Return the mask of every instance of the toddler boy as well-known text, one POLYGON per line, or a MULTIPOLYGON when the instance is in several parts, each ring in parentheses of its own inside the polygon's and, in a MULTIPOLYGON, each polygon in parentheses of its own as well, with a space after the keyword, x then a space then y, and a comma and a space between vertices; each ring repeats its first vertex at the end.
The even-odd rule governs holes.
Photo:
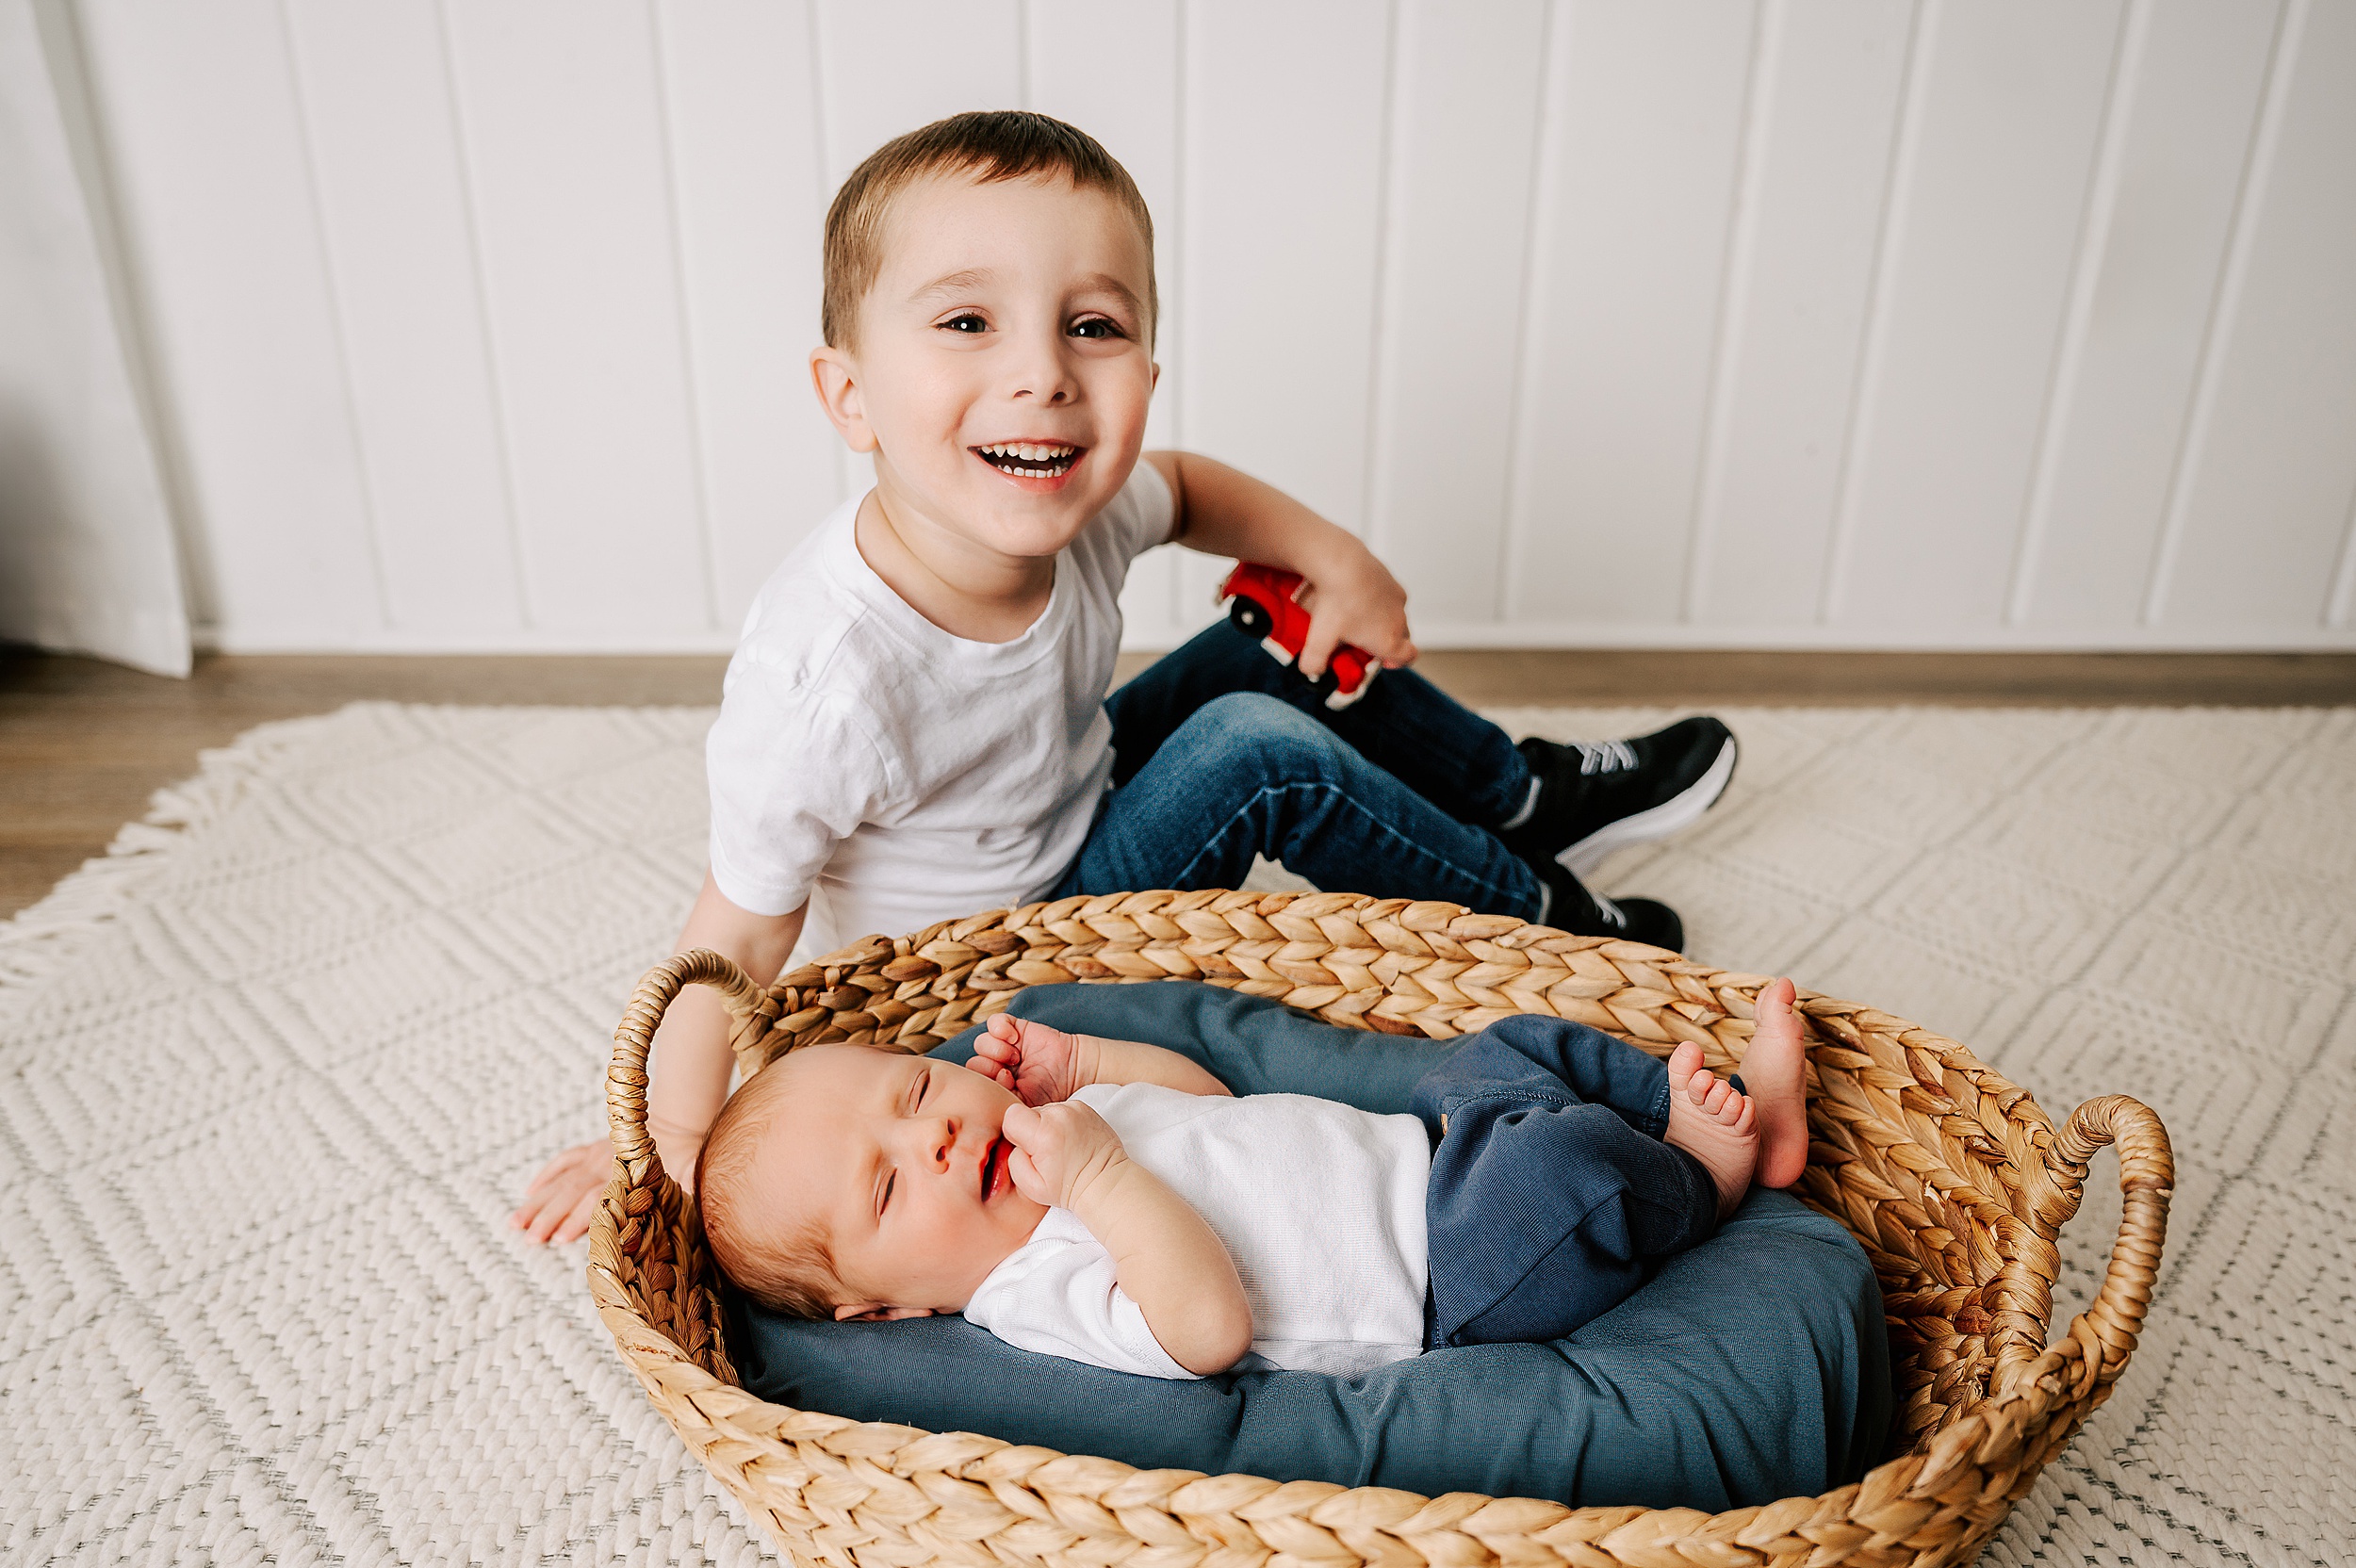
POLYGON ((1434 1348, 1560 1338, 1625 1298, 1663 1258, 1707 1238, 1752 1186, 1792 1184, 1807 1159, 1803 1049, 1788 980, 1761 993, 1742 1086, 1714 1078, 1690 1042, 1663 1064, 1606 1034, 1555 1018, 1517 1016, 1472 1037, 1416 1085, 1413 1115, 1380 1116, 1304 1095, 1235 1097, 1189 1058, 1150 1045, 1073 1035, 1002 1013, 991 1019, 970 1067, 860 1046, 809 1046, 770 1064, 741 1087, 712 1125, 696 1180, 712 1257, 740 1287, 773 1308, 816 1318, 892 1319, 956 1311, 1018 1347, 1138 1374, 1174 1379, 1222 1372, 1250 1353, 1262 1364, 1350 1376, 1434 1348))
MULTIPOLYGON (((1571 747, 1509 738, 1414 675, 1402 589, 1355 537, 1261 482, 1193 453, 1142 451, 1156 313, 1150 216, 1125 171, 1085 133, 1038 114, 961 114, 887 143, 845 181, 826 224, 824 344, 810 357, 817 395, 848 445, 874 454, 876 486, 821 523, 763 587, 748 615, 706 752, 712 805, 710 871, 679 945, 715 949, 766 985, 803 939, 811 950, 1031 900, 1125 890, 1236 885, 1262 855, 1328 889, 1431 899, 1678 949, 1682 925, 1665 905, 1595 897, 1578 877, 1611 849, 1675 830, 1708 809, 1732 774, 1736 746, 1722 724, 1699 717, 1641 739, 1571 747), (1301 573, 1314 591, 1314 621, 1296 673, 1223 623, 1106 698, 1120 637, 1119 591, 1132 558, 1168 540, 1301 573), (1336 715, 1308 683, 1346 640, 1390 667, 1361 701, 1336 715)), ((697 988, 675 1003, 657 1041, 648 1123, 669 1169, 686 1173, 730 1082, 727 1016, 714 996, 697 988)), ((581 1233, 611 1168, 604 1142, 568 1151, 541 1172, 514 1221, 542 1239, 581 1233)))

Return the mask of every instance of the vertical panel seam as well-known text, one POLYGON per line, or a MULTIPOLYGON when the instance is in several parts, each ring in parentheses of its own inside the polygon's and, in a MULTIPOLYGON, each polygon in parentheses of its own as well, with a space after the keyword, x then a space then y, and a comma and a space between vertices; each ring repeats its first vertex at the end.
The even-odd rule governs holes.
POLYGON ((2180 436, 2164 499, 2160 533, 2153 551, 2140 622, 2146 628, 2157 626, 2166 609, 2194 484, 2214 416, 2223 367, 2236 320, 2258 220, 2288 104, 2289 90, 2309 8, 2309 0, 2288 0, 2280 11, 2258 120, 2236 195, 2224 263, 2220 268, 2197 363, 2193 393, 2180 436))
POLYGON ((1027 110, 1032 107, 1032 79, 1030 53, 1034 33, 1032 25, 1032 0, 1015 0, 1015 31, 1016 107, 1027 110))
POLYGON ((1367 385, 1364 424, 1365 453, 1357 531, 1371 548, 1379 541, 1377 523, 1382 512, 1377 499, 1378 430, 1389 336, 1384 330, 1389 310, 1384 292, 1394 273, 1390 253, 1396 242, 1395 221, 1401 204, 1393 200, 1393 184, 1398 175, 1396 118, 1399 112, 1399 74, 1400 70, 1400 0, 1386 0, 1384 53, 1375 191, 1376 204, 1370 302, 1367 385))
POLYGON ((1528 448, 1523 427, 1535 402, 1530 384, 1539 372, 1531 346, 1539 329, 1538 276, 1552 225, 1554 204, 1548 198, 1555 171, 1549 156, 1556 119, 1554 108, 1562 85, 1560 50, 1569 45, 1558 42, 1559 12, 1569 0, 1546 0, 1540 23, 1541 78, 1533 126, 1522 266, 1506 425, 1505 467, 1499 573, 1494 591, 1491 625, 1512 620, 1512 586, 1518 579, 1527 523, 1522 514, 1527 487, 1522 472, 1528 448))
POLYGON ((449 0, 435 0, 434 12, 442 47, 442 59, 452 127, 456 171, 466 215, 469 257, 473 269, 479 322, 501 479, 519 626, 527 632, 535 629, 527 553, 523 547, 521 484, 514 452, 508 407, 508 390, 496 344, 492 291, 482 235, 481 208, 471 164, 471 140, 467 134, 449 0))
MULTIPOLYGON (((1174 44, 1172 190, 1172 285, 1166 297, 1176 305, 1182 333, 1167 337, 1156 322, 1157 342, 1168 341, 1174 345, 1179 388, 1170 404, 1170 429, 1174 450, 1186 449, 1186 400, 1191 384, 1184 335, 1193 315, 1185 305, 1185 289, 1190 273, 1186 249, 1190 237, 1188 170, 1190 63, 1192 44, 1186 0, 1174 0, 1172 11, 1174 44)), ((1170 568, 1164 604, 1172 637, 1181 636, 1187 620, 1182 609, 1186 575, 1183 560, 1170 568)))
POLYGON ((2051 512, 2089 332, 2094 302, 2115 219, 2138 79, 2151 26, 2151 0, 2127 0, 2114 53, 2096 157, 2072 260, 2070 292, 2031 459, 2030 480, 2018 530, 2010 584, 2002 619, 2008 626, 2026 621, 2051 521, 2051 512))
POLYGON ((1774 77, 1779 62, 1787 0, 1761 0, 1755 9, 1734 210, 1730 220, 1722 273, 1718 318, 1701 441, 1701 467, 1690 514, 1686 583, 1679 618, 1689 624, 1701 620, 1707 610, 1707 585, 1724 493, 1725 472, 1731 437, 1732 406, 1740 376, 1741 341, 1746 326, 1750 277, 1755 261, 1769 121, 1774 109, 1774 77))
POLYGON ((678 165, 678 147, 670 77, 671 52, 665 44, 662 0, 646 0, 644 10, 651 54, 650 71, 656 100, 656 125, 670 228, 670 246, 675 303, 679 316, 679 343, 684 409, 691 448, 691 479, 708 629, 722 631, 716 544, 710 497, 711 450, 698 384, 698 359, 695 346, 695 319, 687 263, 688 242, 678 165))
POLYGON ((2326 605, 2324 623, 2327 629, 2340 629, 2347 627, 2351 615, 2352 600, 2356 600, 2356 489, 2351 489, 2339 562, 2335 570, 2332 589, 2326 605))
MULTIPOLYGON (((822 0, 805 0, 809 41, 810 100, 814 124, 813 146, 818 165, 815 186, 819 195, 822 245, 825 221, 834 191, 826 58, 822 16, 822 0)), ((857 482, 852 455, 846 442, 837 431, 833 447, 841 502, 850 500, 857 482)))
POLYGON ((1872 438, 1873 401, 1879 390, 1889 334, 1892 281, 1910 200, 1941 0, 1917 0, 1910 23, 1907 54, 1879 225, 1841 453, 1834 513, 1828 533, 1815 620, 1820 627, 1835 624, 1845 593, 1849 557, 1855 544, 1866 450, 1872 438))
POLYGON ((395 630, 372 467, 368 461, 346 318, 346 300, 329 245, 325 214, 325 189, 318 163, 310 105, 297 54, 294 24, 287 0, 278 0, 276 10, 290 92, 294 100, 296 138, 310 197, 311 226, 328 300, 331 331, 343 394, 345 422, 352 449, 360 501, 362 529, 381 631, 395 630))

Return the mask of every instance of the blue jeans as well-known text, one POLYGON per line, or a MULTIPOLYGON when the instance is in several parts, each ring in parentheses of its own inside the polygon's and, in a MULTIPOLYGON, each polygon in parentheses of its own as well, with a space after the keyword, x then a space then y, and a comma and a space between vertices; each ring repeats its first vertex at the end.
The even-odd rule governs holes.
POLYGON ((1164 888, 1235 887, 1261 855, 1327 890, 1460 903, 1477 910, 1537 919, 1545 901, 1540 877, 1490 830, 1522 808, 1532 776, 1509 737, 1410 670, 1384 671, 1358 703, 1338 711, 1325 708, 1317 689, 1222 621, 1158 662, 1106 699, 1116 755, 1113 783, 1084 844, 1050 897, 1164 888))
POLYGON ((1435 1140, 1427 1197, 1431 1292, 1427 1348, 1559 1339, 1616 1305, 1648 1279, 1655 1261, 1706 1240, 1717 1228, 1714 1182, 1695 1157, 1663 1142, 1671 1096, 1665 1066, 1645 1053, 1588 1026, 1550 1017, 1525 1015, 1500 1021, 1473 1037, 1416 1083, 1412 1107, 1435 1140))

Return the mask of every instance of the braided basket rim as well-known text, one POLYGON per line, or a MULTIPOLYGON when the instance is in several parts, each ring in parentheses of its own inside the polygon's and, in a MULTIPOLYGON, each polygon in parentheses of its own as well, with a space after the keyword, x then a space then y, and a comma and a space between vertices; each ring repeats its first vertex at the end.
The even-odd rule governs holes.
POLYGON ((1637 943, 1582 937, 1433 901, 1206 890, 1106 894, 987 911, 895 939, 871 936, 758 988, 717 954, 682 954, 647 972, 618 1028, 608 1080, 616 1167, 590 1232, 588 1284, 619 1349, 674 1430, 798 1562, 1067 1560, 1247 1564, 1274 1552, 1322 1562, 1833 1563, 1954 1563, 1977 1548, 2108 1392, 2132 1355, 2160 1258, 2173 1168, 2165 1130, 2150 1108, 2120 1095, 2087 1101, 2059 1130, 2030 1096, 1957 1043, 1882 1011, 1802 989, 1799 1007, 1809 1037, 1811 1163, 1794 1195, 1841 1222, 1864 1245, 1881 1283, 1898 1387, 1890 1457, 1860 1480, 1824 1494, 1724 1511, 1599 1507, 1168 1471, 764 1403, 736 1385, 694 1201, 664 1170, 644 1126, 646 1049, 663 1010, 687 983, 713 985, 731 1007, 738 1067, 746 1073, 798 1045, 845 1039, 921 1051, 998 1010, 1029 984, 1197 979, 1282 1000, 1336 1024, 1446 1037, 1522 1011, 1577 1018, 1657 1054, 1693 1038, 1714 1069, 1738 1064, 1761 975, 1719 970, 1637 943), (2088 1159, 2116 1141, 2126 1204, 2102 1292, 2048 1347, 2058 1230, 2077 1213, 2088 1159))

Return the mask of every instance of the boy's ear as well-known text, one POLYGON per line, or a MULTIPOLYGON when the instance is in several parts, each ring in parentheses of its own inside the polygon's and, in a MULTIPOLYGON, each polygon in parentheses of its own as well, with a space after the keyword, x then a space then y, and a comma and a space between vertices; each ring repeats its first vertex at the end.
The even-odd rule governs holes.
POLYGON ((852 450, 872 453, 878 444, 863 412, 863 398, 858 383, 856 368, 849 355, 830 346, 822 346, 811 351, 810 364, 814 390, 826 415, 852 450))
POLYGON ((871 1302, 840 1305, 836 1309, 836 1321, 894 1321, 908 1318, 933 1315, 931 1309, 906 1307, 892 1307, 871 1302))

